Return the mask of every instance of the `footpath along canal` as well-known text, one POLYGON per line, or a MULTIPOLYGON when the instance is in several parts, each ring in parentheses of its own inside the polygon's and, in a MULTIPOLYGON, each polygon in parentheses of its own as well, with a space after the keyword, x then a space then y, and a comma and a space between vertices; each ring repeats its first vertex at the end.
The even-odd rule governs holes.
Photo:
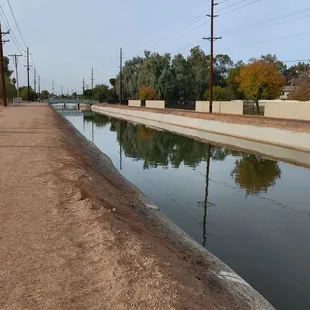
POLYGON ((191 138, 164 131, 160 131, 137 124, 97 114, 85 116, 65 116, 69 121, 87 138, 110 157, 119 172, 143 192, 173 221, 194 239, 230 266, 274 305, 276 309, 291 310, 308 310, 310 306, 310 270, 309 266, 310 256, 309 236, 310 232, 310 207, 309 200, 310 172, 309 168, 265 158, 223 147, 201 142, 191 138))

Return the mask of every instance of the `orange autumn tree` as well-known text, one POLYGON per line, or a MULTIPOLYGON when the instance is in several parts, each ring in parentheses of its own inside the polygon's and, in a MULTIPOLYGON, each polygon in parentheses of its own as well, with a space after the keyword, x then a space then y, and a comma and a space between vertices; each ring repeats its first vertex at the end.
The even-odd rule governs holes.
POLYGON ((276 68, 274 64, 265 62, 264 60, 255 60, 254 62, 248 65, 242 67, 239 73, 236 77, 236 80, 239 85, 239 90, 245 95, 246 99, 255 100, 258 112, 260 112, 259 107, 258 101, 262 99, 268 99, 270 100, 278 98, 280 96, 282 88, 285 84, 285 79, 282 75, 276 68))
POLYGON ((138 96, 140 100, 151 100, 158 99, 158 96, 156 92, 152 87, 144 85, 141 85, 138 91, 138 96))

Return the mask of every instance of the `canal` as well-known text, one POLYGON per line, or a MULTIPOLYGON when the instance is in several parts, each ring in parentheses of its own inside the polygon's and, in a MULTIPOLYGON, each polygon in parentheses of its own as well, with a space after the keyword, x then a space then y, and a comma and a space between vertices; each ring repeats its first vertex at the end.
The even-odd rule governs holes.
POLYGON ((101 115, 80 116, 65 116, 85 137, 97 145, 112 161, 122 175, 135 185, 157 205, 166 215, 194 239, 230 266, 256 289, 278 309, 289 310, 310 310, 310 247, 309 243, 310 229, 310 170, 307 168, 265 158, 219 146, 201 142, 190 138, 154 129, 101 115))

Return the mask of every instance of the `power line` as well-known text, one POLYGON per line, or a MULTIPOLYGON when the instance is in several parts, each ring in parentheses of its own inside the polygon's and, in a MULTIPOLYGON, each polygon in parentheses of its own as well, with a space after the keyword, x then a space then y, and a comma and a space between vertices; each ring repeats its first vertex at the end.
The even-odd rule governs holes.
POLYGON ((5 72, 4 65, 3 46, 2 36, 8 33, 6 32, 2 32, 1 23, 0 24, 0 69, 2 93, 2 98, 3 104, 6 108, 7 104, 6 85, 5 72))
MULTIPOLYGON (((310 7, 307 7, 301 10, 295 11, 291 13, 283 15, 269 19, 265 20, 266 21, 259 22, 249 25, 235 28, 227 31, 221 32, 221 34, 228 34, 235 33, 235 32, 239 34, 241 29, 242 30, 244 29, 247 31, 256 26, 260 26, 266 24, 273 23, 278 20, 284 19, 288 17, 294 16, 299 14, 302 13, 306 12, 310 10, 310 7)), ((297 18, 299 19, 294 19, 287 21, 282 22, 279 24, 288 22, 293 21, 307 17, 309 17, 309 15, 305 16, 304 16, 297 18)), ((260 29, 264 27, 260 27, 256 29, 260 29)), ((277 22, 275 25, 278 24, 277 22)))
POLYGON ((20 103, 19 100, 20 100, 19 91, 19 83, 18 66, 18 57, 22 57, 24 55, 21 55, 13 54, 8 56, 13 57, 15 67, 16 75, 16 81, 17 97, 18 103, 20 103))
POLYGON ((13 11, 9 0, 7 0, 7 2, 9 6, 11 12, 15 23, 18 31, 23 42, 25 46, 26 48, 27 46, 27 44, 26 44, 21 32, 19 26, 15 17, 15 15, 13 11))
POLYGON ((308 59, 303 59, 295 60, 291 60, 281 61, 284 63, 299 63, 306 62, 310 62, 310 58, 308 59))
MULTIPOLYGON (((234 12, 249 6, 257 3, 262 1, 264 0, 256 0, 252 2, 244 5, 240 7, 236 8, 226 12, 222 13, 221 16, 226 14, 234 12)), ((244 1, 240 1, 239 3, 243 2, 244 1)))
POLYGON ((3 9, 2 5, 0 3, 0 8, 2 12, 2 14, 0 11, 0 14, 2 18, 5 25, 10 32, 10 35, 15 46, 21 54, 23 50, 23 48, 16 37, 13 31, 7 18, 3 9))
POLYGON ((223 8, 219 9, 219 11, 224 10, 237 5, 246 1, 248 0, 241 0, 237 2, 227 6, 223 8))
POLYGON ((271 39, 255 42, 248 44, 247 44, 236 46, 225 48, 228 49, 233 49, 237 48, 246 47, 254 45, 256 45, 264 43, 276 41, 284 39, 289 38, 300 36, 308 34, 310 34, 310 31, 306 31, 306 32, 299 33, 291 35, 279 37, 271 39))

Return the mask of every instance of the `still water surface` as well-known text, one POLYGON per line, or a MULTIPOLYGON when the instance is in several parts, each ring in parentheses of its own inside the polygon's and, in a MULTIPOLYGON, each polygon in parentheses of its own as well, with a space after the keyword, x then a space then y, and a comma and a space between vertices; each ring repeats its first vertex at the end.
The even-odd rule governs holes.
POLYGON ((68 120, 87 138, 95 143, 103 152, 109 156, 122 175, 134 184, 154 202, 161 210, 194 239, 230 266, 272 303, 277 309, 292 310, 310 310, 310 202, 310 169, 272 160, 198 141, 171 133, 157 130, 100 115, 93 116, 67 116, 68 120))

